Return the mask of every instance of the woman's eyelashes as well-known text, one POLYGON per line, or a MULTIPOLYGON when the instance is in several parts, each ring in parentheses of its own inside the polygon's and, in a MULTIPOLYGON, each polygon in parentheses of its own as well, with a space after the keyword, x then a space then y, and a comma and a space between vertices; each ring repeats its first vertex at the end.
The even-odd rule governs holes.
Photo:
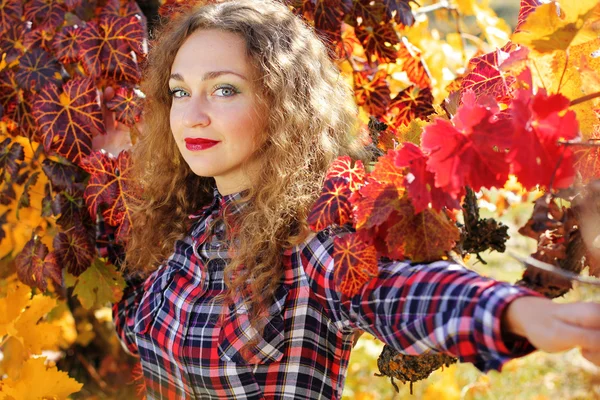
MULTIPOLYGON (((220 84, 222 85, 217 85, 213 87, 211 91, 212 95, 219 97, 231 97, 235 95, 241 93, 235 86, 227 84, 220 84)), ((179 98, 186 97, 190 95, 190 93, 184 89, 178 88, 169 89, 169 95, 174 98, 179 98)))

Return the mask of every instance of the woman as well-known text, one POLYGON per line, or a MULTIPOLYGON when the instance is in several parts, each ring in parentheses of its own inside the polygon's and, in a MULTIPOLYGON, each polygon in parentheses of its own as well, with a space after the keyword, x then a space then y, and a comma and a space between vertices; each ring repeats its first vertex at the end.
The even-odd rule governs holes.
POLYGON ((480 370, 500 369, 504 362, 537 349, 555 352, 582 345, 585 357, 600 365, 600 305, 582 303, 557 305, 529 290, 485 278, 444 260, 426 265, 379 261, 379 273, 353 299, 342 295, 333 277, 333 238, 346 232, 342 227, 311 233, 306 224, 307 215, 319 194, 328 166, 339 154, 365 158, 359 147, 357 112, 351 89, 346 85, 313 31, 281 4, 273 1, 238 0, 193 9, 173 20, 163 29, 150 52, 143 88, 146 95, 144 135, 133 150, 137 178, 144 187, 144 199, 134 208, 132 235, 127 247, 126 268, 145 278, 131 279, 123 299, 112 308, 118 336, 129 352, 140 356, 149 398, 246 399, 340 399, 355 329, 366 330, 402 353, 445 352, 475 364, 480 370))

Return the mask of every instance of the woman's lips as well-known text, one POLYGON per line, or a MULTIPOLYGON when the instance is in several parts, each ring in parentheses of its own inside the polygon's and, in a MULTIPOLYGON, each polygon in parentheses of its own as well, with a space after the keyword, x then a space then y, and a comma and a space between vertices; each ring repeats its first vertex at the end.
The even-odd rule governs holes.
POLYGON ((205 139, 193 138, 186 138, 185 140, 187 149, 193 151, 199 151, 207 149, 219 143, 219 141, 214 141, 205 139))

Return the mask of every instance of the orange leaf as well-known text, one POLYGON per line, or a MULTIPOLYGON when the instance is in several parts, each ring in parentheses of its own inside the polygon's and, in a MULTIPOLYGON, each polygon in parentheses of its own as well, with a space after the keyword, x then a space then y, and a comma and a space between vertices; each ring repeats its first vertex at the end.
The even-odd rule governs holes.
POLYGON ((456 225, 448 219, 445 213, 430 209, 426 209, 420 213, 415 215, 414 209, 408 198, 401 199, 402 205, 402 212, 398 214, 395 224, 390 227, 386 239, 386 243, 391 253, 398 248, 403 249, 404 255, 409 259, 416 262, 422 262, 438 260, 454 247, 456 243, 460 238, 460 233, 456 225))
POLYGON ((332 224, 343 225, 350 221, 351 217, 351 206, 349 199, 351 193, 348 182, 345 178, 334 176, 326 180, 320 196, 309 215, 307 222, 314 231, 319 231, 332 224))
POLYGON ((334 251, 333 256, 335 265, 334 278, 343 295, 351 297, 359 293, 368 281, 378 273, 378 262, 376 250, 374 246, 365 244, 356 234, 348 234, 341 237, 334 237, 334 251))

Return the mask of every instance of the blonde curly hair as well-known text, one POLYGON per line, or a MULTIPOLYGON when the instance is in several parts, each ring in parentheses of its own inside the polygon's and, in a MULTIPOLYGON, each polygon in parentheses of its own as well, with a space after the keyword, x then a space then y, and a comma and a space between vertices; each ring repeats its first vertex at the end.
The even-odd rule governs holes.
MULTIPOLYGON (((234 254, 225 270, 226 298, 231 298, 233 293, 245 293, 253 322, 269 304, 280 281, 274 277, 283 277, 283 250, 301 243, 310 231, 306 222, 309 211, 320 193, 328 166, 339 155, 349 155, 356 159, 367 159, 352 88, 345 82, 334 62, 329 58, 327 49, 312 28, 292 13, 286 5, 272 0, 234 0, 195 6, 175 17, 161 28, 150 48, 141 89, 147 95, 144 107, 145 130, 133 150, 134 177, 144 188, 143 199, 132 208, 132 231, 127 245, 125 265, 127 270, 144 274, 153 270, 173 252, 174 242, 188 234, 187 216, 211 201, 213 196, 214 179, 195 175, 183 159, 176 145, 169 124, 171 101, 168 84, 170 69, 178 50, 188 36, 199 29, 217 29, 238 34, 245 40, 247 54, 259 77, 260 99, 270 110, 266 128, 258 142, 263 144, 248 162, 256 162, 259 170, 243 200, 250 202, 236 221, 234 235, 236 246, 234 254)), ((231 226, 226 217, 226 231, 232 233, 231 226)))

